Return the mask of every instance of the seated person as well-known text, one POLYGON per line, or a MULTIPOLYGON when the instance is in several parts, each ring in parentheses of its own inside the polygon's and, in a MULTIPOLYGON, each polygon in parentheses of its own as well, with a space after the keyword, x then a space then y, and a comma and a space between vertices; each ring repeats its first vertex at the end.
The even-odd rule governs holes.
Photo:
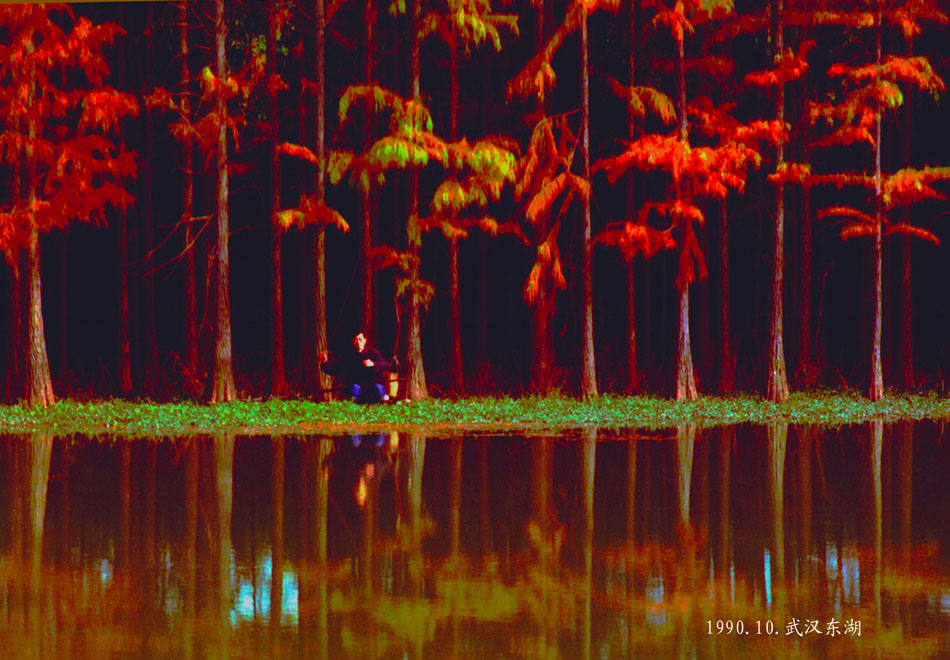
POLYGON ((324 372, 340 377, 345 383, 345 390, 352 401, 360 403, 388 402, 390 398, 386 391, 383 372, 392 370, 391 364, 385 360, 376 348, 369 347, 365 333, 360 331, 353 336, 351 348, 330 360, 324 351, 319 354, 318 359, 324 372))

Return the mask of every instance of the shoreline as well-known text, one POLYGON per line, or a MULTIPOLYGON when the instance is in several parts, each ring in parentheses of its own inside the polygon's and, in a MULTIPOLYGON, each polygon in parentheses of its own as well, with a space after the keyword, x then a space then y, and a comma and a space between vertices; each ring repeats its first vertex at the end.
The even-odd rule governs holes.
POLYGON ((580 428, 623 429, 663 429, 688 424, 704 427, 749 423, 819 424, 829 426, 864 423, 870 421, 950 420, 950 399, 930 394, 891 393, 876 403, 854 392, 838 391, 794 392, 787 401, 776 405, 753 393, 730 396, 704 396, 694 401, 677 401, 649 396, 601 396, 587 401, 556 396, 438 399, 383 405, 358 405, 347 402, 318 403, 301 399, 240 400, 221 404, 186 402, 160 403, 114 399, 85 401, 63 400, 46 409, 15 405, 0 406, 0 434, 40 433, 130 436, 195 435, 229 432, 245 435, 338 435, 350 432, 413 431, 447 435, 469 432, 484 433, 556 433, 580 428))

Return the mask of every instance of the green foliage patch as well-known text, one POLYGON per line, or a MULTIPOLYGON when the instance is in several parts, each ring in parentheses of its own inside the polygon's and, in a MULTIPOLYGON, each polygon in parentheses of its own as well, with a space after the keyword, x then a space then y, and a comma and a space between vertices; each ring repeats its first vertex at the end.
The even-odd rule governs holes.
POLYGON ((860 423, 875 419, 886 421, 932 419, 950 419, 950 399, 929 395, 891 394, 876 403, 852 392, 794 392, 786 403, 774 404, 752 394, 729 397, 703 397, 697 400, 680 402, 654 397, 605 395, 585 401, 558 396, 536 397, 479 397, 456 399, 434 399, 385 405, 359 405, 348 402, 321 403, 291 399, 245 400, 219 404, 204 404, 192 402, 158 403, 114 399, 84 402, 65 399, 47 408, 32 408, 20 405, 0 406, 0 432, 109 433, 129 435, 188 434, 227 430, 248 434, 302 434, 341 433, 351 431, 424 429, 440 433, 471 431, 505 432, 559 430, 595 426, 603 428, 662 428, 685 424, 711 426, 741 423, 787 422, 832 425, 860 423))

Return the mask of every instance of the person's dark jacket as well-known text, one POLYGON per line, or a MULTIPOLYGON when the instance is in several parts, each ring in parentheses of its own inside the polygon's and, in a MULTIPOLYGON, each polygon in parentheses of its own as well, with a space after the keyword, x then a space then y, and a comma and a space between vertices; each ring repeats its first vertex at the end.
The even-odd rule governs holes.
POLYGON ((377 349, 368 346, 361 352, 357 352, 356 347, 350 347, 333 359, 321 365, 322 370, 343 380, 346 385, 358 384, 362 387, 369 385, 385 384, 383 372, 391 370, 391 365, 381 354, 377 349), (374 367, 367 367, 362 363, 367 359, 372 360, 374 367))

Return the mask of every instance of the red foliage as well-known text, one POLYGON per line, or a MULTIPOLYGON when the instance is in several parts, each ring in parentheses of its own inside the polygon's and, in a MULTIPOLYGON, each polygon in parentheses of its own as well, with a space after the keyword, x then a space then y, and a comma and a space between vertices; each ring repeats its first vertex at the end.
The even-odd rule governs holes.
POLYGON ((119 182, 135 175, 134 156, 118 147, 114 137, 121 117, 138 114, 138 105, 132 96, 101 85, 108 68, 101 51, 122 31, 114 24, 95 25, 82 17, 66 32, 59 25, 71 22, 74 16, 68 6, 0 5, 0 23, 6 27, 8 39, 0 48, 0 159, 18 168, 24 164, 24 196, 14 195, 0 213, 0 248, 10 256, 29 239, 32 228, 42 232, 68 225, 72 221, 103 222, 106 206, 126 207, 133 199, 119 182), (65 20, 51 18, 54 13, 65 14, 65 20))

